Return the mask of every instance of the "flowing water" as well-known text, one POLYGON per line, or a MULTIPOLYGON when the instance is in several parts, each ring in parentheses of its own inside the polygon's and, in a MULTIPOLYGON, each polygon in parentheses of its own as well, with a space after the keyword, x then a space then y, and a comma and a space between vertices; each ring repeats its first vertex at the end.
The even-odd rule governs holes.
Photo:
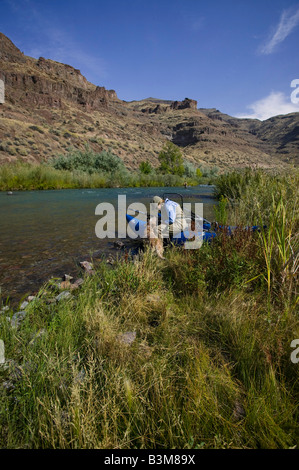
MULTIPOLYGON (((126 195, 127 205, 133 202, 143 202, 148 208, 151 198, 155 195, 177 192, 183 195, 185 202, 204 202, 204 218, 213 219, 213 206, 216 202, 213 196, 213 186, 201 186, 186 188, 139 188, 56 190, 42 191, 19 191, 9 195, 0 192, 0 284, 1 292, 0 296, 4 301, 8 296, 12 302, 19 300, 24 296, 36 292, 51 276, 60 277, 66 273, 74 275, 79 275, 78 261, 86 259, 95 252, 99 258, 110 253, 117 254, 112 239, 98 239, 95 234, 95 226, 100 217, 95 215, 95 207, 102 202, 108 202, 113 204, 117 213, 117 207, 118 195, 126 195)), ((134 245, 129 239, 125 243, 128 248, 134 245)))

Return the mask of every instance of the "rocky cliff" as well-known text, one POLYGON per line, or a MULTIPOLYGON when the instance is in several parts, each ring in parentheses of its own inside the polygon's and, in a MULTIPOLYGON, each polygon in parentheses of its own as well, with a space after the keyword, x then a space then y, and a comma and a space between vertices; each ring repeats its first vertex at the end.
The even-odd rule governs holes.
POLYGON ((97 87, 89 83, 79 70, 69 65, 61 64, 54 61, 45 59, 41 57, 37 60, 25 56, 21 52, 10 40, 0 33, 0 49, 1 71, 5 81, 6 99, 13 104, 23 102, 29 105, 36 106, 44 106, 63 107, 64 100, 83 107, 88 110, 95 110, 104 107, 108 107, 108 100, 117 100, 117 96, 115 90, 107 90, 103 87, 97 87))
POLYGON ((275 117, 263 122, 257 120, 239 119, 228 116, 215 109, 197 109, 197 101, 188 98, 173 101, 150 98, 140 101, 127 102, 119 100, 115 91, 93 85, 76 68, 40 57, 38 60, 24 55, 7 37, 0 33, 0 77, 5 83, 5 103, 0 105, 0 162, 11 161, 18 159, 40 162, 58 154, 66 153, 71 149, 84 149, 86 145, 96 151, 110 149, 121 157, 129 168, 136 168, 140 161, 150 160, 155 166, 159 152, 167 138, 180 146, 185 158, 197 164, 212 166, 216 165, 222 168, 255 165, 265 167, 279 167, 298 163, 299 155, 298 135, 299 131, 299 113, 275 117))

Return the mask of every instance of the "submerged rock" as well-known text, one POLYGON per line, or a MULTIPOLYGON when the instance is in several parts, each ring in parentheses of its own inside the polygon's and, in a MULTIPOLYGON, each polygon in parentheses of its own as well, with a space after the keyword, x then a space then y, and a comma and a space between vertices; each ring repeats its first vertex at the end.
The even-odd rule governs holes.
POLYGON ((81 267, 83 267, 85 271, 88 271, 93 270, 93 266, 90 262, 86 261, 82 261, 84 262, 80 262, 81 267))
POLYGON ((117 240, 119 241, 114 241, 114 247, 117 249, 122 249, 126 246, 125 245, 122 241, 117 240))

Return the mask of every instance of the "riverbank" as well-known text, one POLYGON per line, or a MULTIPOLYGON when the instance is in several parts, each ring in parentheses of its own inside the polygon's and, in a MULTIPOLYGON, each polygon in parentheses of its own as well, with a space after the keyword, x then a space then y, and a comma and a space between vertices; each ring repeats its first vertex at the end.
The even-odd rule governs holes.
POLYGON ((0 191, 35 190, 66 189, 120 188, 121 187, 156 187, 179 186, 184 187, 185 181, 188 186, 194 186, 200 184, 213 184, 214 177, 205 176, 193 178, 185 176, 181 177, 177 175, 168 174, 164 175, 155 173, 149 174, 143 174, 137 171, 133 172, 126 172, 104 173, 98 172, 88 173, 84 171, 76 170, 71 171, 65 170, 58 170, 47 164, 35 165, 21 163, 7 164, 0 166, 0 191))
MULTIPOLYGON (((134 202, 142 202, 148 210, 150 201, 155 194, 162 195, 171 192, 177 192, 182 194, 185 202, 202 202, 204 206, 204 216, 208 219, 213 216, 213 206, 218 203, 213 194, 214 186, 194 186, 185 189, 180 187, 136 188, 117 188, 50 190, 34 191, 18 191, 9 196, 4 193, 0 193, 0 214, 1 226, 0 249, 0 301, 6 302, 7 297, 15 303, 37 291, 50 276, 61 277, 66 273, 76 275, 78 262, 95 253, 104 255, 115 254, 114 239, 98 239, 95 233, 95 226, 100 217, 95 214, 96 206, 102 202, 112 204, 116 212, 116 222, 118 218, 118 195, 125 195, 127 207, 134 202)), ((123 240, 128 248, 132 243, 132 239, 123 240)), ((125 213, 123 213, 124 223, 126 224, 125 213)))
POLYGON ((179 448, 188 449, 211 448, 289 448, 298 445, 298 364, 291 361, 291 342, 299 336, 297 307, 298 289, 296 274, 298 267, 298 203, 297 199, 298 175, 275 177, 260 172, 247 174, 246 189, 237 197, 237 191, 243 180, 230 177, 221 180, 221 202, 218 215, 230 223, 267 225, 266 229, 253 233, 239 229, 232 238, 224 234, 198 250, 167 249, 165 253, 166 261, 160 260, 148 251, 132 259, 123 257, 112 264, 101 262, 91 273, 87 270, 83 277, 84 282, 76 290, 71 287, 74 281, 59 287, 55 280, 45 285, 25 307, 16 324, 12 324, 14 312, 6 311, 0 318, 0 336, 5 346, 5 362, 0 371, 0 446, 12 448, 179 448), (230 204, 229 189, 237 200, 239 204, 230 204))

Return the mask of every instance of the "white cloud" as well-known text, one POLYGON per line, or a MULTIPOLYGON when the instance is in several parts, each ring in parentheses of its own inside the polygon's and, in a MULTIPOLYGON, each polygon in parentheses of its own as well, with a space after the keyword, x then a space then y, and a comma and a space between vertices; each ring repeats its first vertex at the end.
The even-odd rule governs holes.
POLYGON ((276 46, 286 39, 293 30, 299 23, 299 8, 295 11, 292 9, 284 10, 282 14, 278 25, 275 31, 268 40, 267 43, 260 47, 259 52, 264 55, 271 54, 274 50, 276 46))
POLYGON ((273 91, 267 96, 247 106, 248 109, 252 110, 252 112, 248 114, 240 114, 235 117, 242 118, 249 118, 254 119, 265 120, 273 116, 286 114, 294 112, 299 112, 299 104, 295 104, 291 102, 290 97, 281 92, 277 92, 273 91))

